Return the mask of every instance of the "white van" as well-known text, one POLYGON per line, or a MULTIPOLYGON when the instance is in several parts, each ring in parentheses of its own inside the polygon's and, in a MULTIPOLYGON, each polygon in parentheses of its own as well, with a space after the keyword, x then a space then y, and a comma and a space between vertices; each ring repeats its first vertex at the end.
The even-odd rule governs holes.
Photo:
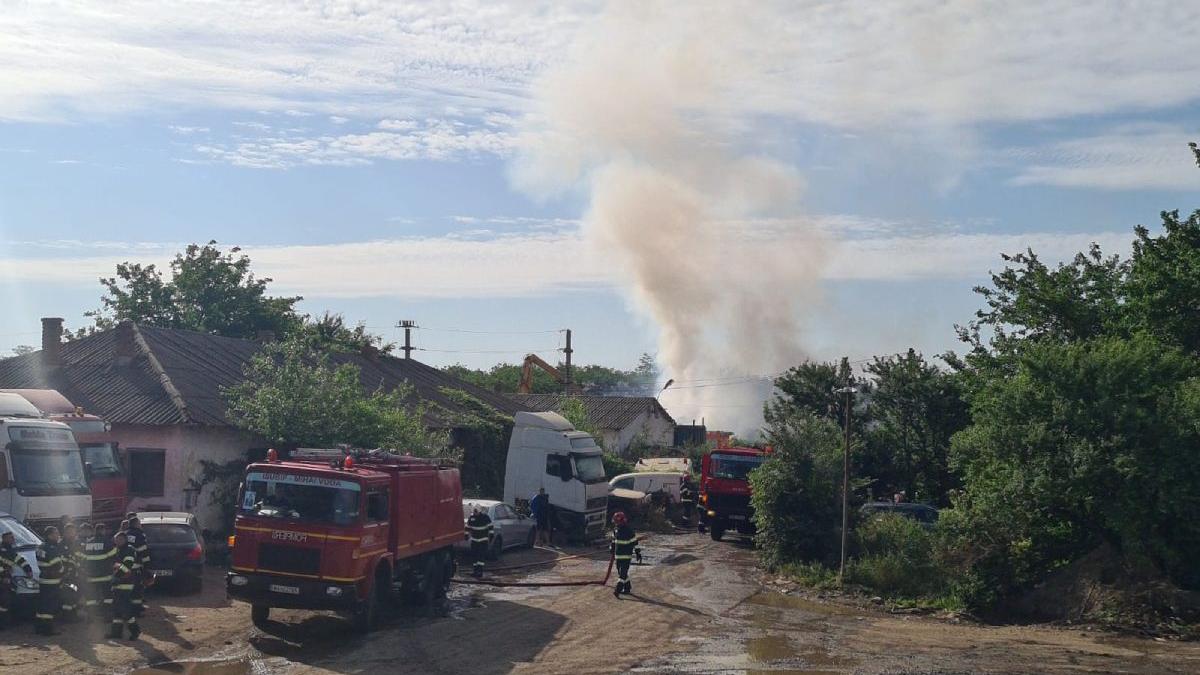
POLYGON ((552 524, 556 531, 564 531, 569 539, 586 541, 601 536, 604 530, 609 490, 600 449, 589 434, 577 430, 561 415, 549 412, 539 413, 517 412, 514 418, 514 426, 507 456, 504 495, 504 503, 525 506, 541 487, 546 491, 552 511, 552 524))
POLYGON ((609 482, 612 489, 634 490, 652 496, 660 491, 668 493, 670 503, 675 504, 679 502, 681 497, 681 488, 688 476, 685 472, 661 472, 638 472, 619 475, 609 482))
POLYGON ((0 392, 0 509, 40 534, 47 525, 58 525, 64 516, 73 520, 88 519, 92 511, 92 501, 81 453, 70 427, 65 424, 44 419, 39 411, 20 395, 0 392))

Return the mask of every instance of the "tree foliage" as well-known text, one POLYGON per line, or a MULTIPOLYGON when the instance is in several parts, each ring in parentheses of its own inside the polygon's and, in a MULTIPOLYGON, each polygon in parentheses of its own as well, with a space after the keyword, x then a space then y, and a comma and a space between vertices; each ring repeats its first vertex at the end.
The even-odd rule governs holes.
POLYGON ((763 562, 772 567, 799 560, 829 562, 836 558, 840 539, 840 492, 842 468, 842 436, 837 424, 808 412, 796 412, 767 423, 766 436, 774 450, 762 465, 751 473, 752 499, 757 529, 755 541, 763 562))
POLYGON ((448 439, 445 433, 427 431, 424 419, 425 407, 415 402, 410 388, 366 393, 361 383, 358 368, 351 364, 334 365, 328 353, 318 352, 300 339, 265 346, 246 366, 244 382, 224 390, 228 412, 236 425, 282 448, 311 447, 332 447, 339 444, 368 448, 383 447, 422 456, 448 455, 448 439))
MULTIPOLYGON (((585 393, 600 395, 652 395, 659 372, 652 356, 644 353, 635 368, 629 371, 597 365, 574 366, 571 379, 582 388, 585 393)), ((485 389, 505 393, 517 393, 522 369, 521 364, 500 363, 488 369, 472 369, 459 363, 443 368, 447 373, 485 389)), ((533 372, 532 393, 538 394, 561 393, 564 386, 543 370, 535 368, 533 372)))

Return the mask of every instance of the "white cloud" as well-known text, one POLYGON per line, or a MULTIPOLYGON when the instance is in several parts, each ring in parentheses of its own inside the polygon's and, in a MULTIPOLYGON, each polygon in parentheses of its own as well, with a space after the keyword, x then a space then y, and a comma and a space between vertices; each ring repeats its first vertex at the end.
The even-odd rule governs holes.
POLYGON ((412 120, 390 119, 385 119, 380 121, 377 125, 379 129, 393 131, 405 131, 417 128, 418 123, 412 120))
POLYGON ((211 130, 207 127, 195 126, 189 126, 169 125, 168 129, 175 133, 182 135, 189 135, 199 133, 207 133, 211 130))
POLYGON ((1194 156, 1186 144, 1198 135, 1179 127, 1162 124, 1140 124, 1117 127, 1097 136, 1067 140, 1043 147, 1014 150, 1008 153, 1027 165, 1011 182, 1018 185, 1038 184, 1065 187, 1084 187, 1123 190, 1143 189, 1200 190, 1200 175, 1196 170, 1194 156))
MULTIPOLYGON (((548 65, 561 59, 579 27, 593 20, 603 3, 537 1, 503 4, 471 0, 449 3, 382 3, 212 2, 164 9, 150 0, 118 4, 93 0, 63 8, 54 3, 10 3, 0 15, 0 119, 77 119, 88 113, 114 114, 165 105, 332 115, 353 106, 357 114, 479 117, 525 113, 527 85, 548 65)), ((722 50, 754 65, 753 74, 734 83, 724 100, 731 124, 744 124, 760 113, 847 127, 879 128, 897 121, 933 126, 1040 119, 1164 108, 1200 98, 1200 52, 1184 48, 1200 31, 1200 3, 1160 0, 1136 4, 1075 2, 981 3, 976 0, 883 0, 867 3, 765 0, 739 7, 727 31, 710 37, 722 50)), ((669 15, 682 24, 727 4, 712 0, 634 5, 637 12, 669 15)))
POLYGON ((465 127, 446 120, 428 120, 402 132, 380 131, 358 134, 311 137, 285 136, 267 137, 231 144, 206 143, 195 146, 195 152, 207 159, 245 167, 281 169, 304 165, 323 165, 348 166, 368 164, 377 159, 400 160, 426 159, 444 161, 483 155, 506 155, 511 149, 514 141, 510 134, 492 129, 465 127))
POLYGON ((328 118, 330 122, 337 125, 341 125, 346 123, 350 121, 349 118, 337 115, 333 115, 328 118))
MULTIPOLYGON (((576 224, 548 230, 529 228, 503 235, 481 227, 466 236, 461 233, 436 237, 410 237, 338 244, 243 247, 254 261, 256 272, 274 279, 273 292, 318 297, 380 297, 425 298, 508 297, 557 294, 583 289, 616 287, 621 270, 586 241, 576 224)), ((1127 232, 990 234, 943 231, 938 234, 913 233, 899 224, 887 235, 838 239, 823 249, 828 256, 820 275, 824 281, 944 279, 951 283, 970 283, 1003 266, 999 253, 1015 253, 1031 247, 1046 261, 1067 260, 1096 241, 1109 253, 1128 253, 1132 236, 1127 232)), ((92 286, 99 276, 110 275, 117 262, 133 259, 164 265, 180 244, 56 241, 26 242, 0 250, 0 280, 92 286), (61 260, 64 264, 46 264, 48 259, 61 260), (94 256, 96 250, 113 251, 94 256)), ((823 228, 822 223, 793 223, 789 226, 775 222, 773 235, 752 239, 752 246, 761 246, 764 259, 812 242, 812 228, 823 228)), ((855 217, 838 216, 843 224, 855 217)), ((475 222, 488 223, 494 219, 480 218, 475 222)), ((545 221, 567 225, 572 221, 545 221)))

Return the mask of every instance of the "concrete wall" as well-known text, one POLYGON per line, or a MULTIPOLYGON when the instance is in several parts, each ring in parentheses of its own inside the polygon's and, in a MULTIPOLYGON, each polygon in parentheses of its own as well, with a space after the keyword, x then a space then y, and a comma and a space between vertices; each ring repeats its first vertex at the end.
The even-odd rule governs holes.
POLYGON ((201 479, 201 459, 222 463, 238 459, 244 459, 248 450, 263 445, 249 435, 229 428, 196 426, 147 426, 114 424, 113 433, 126 458, 126 470, 130 450, 143 449, 164 449, 164 483, 162 496, 131 496, 130 510, 154 510, 163 509, 194 512, 202 527, 215 529, 219 527, 219 510, 211 504, 209 489, 199 492, 191 488, 189 478, 201 479))
POLYGON ((641 414, 630 424, 620 429, 602 429, 601 434, 602 444, 606 450, 617 453, 622 455, 637 439, 650 445, 668 447, 672 446, 674 441, 674 424, 662 415, 655 413, 646 412, 641 414))

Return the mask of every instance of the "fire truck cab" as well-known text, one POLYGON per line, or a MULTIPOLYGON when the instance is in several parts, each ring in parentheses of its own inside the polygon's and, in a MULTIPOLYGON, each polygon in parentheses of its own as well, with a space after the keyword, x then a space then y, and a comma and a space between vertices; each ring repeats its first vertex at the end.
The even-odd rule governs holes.
POLYGON ((734 529, 740 534, 749 536, 755 533, 754 515, 750 500, 751 490, 748 475, 765 461, 766 455, 763 450, 746 447, 720 447, 703 456, 699 508, 701 531, 708 530, 713 541, 719 541, 728 529, 734 529))
POLYGON ((455 570, 452 545, 463 536, 461 487, 458 469, 435 462, 383 451, 297 450, 288 461, 280 461, 275 451, 268 452, 268 461, 248 465, 240 491, 232 547, 232 562, 226 585, 229 596, 250 603, 255 624, 266 623, 271 607, 342 611, 352 616, 357 629, 366 632, 375 626, 380 605, 400 599, 428 603, 443 595, 455 570))

